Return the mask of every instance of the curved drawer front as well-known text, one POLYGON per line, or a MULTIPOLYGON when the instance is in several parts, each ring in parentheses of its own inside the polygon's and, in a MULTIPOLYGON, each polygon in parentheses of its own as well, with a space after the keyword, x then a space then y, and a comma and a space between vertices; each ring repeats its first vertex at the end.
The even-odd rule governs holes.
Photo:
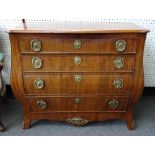
POLYGON ((43 112, 62 111, 84 111, 82 112, 91 111, 95 111, 104 112, 104 111, 108 112, 121 111, 125 111, 127 107, 129 97, 108 96, 100 97, 81 97, 77 96, 75 97, 50 97, 42 98, 38 97, 28 98, 28 102, 30 105, 31 111, 34 112, 43 112), (117 105, 113 106, 111 106, 111 102, 114 101, 112 102, 117 102, 117 105), (44 106, 40 104, 42 101, 44 104, 44 106), (80 101, 77 104, 76 100, 80 101))
POLYGON ((34 74, 24 74, 24 83, 25 93, 28 94, 45 94, 43 95, 52 94, 57 94, 55 95, 62 94, 119 94, 123 95, 130 94, 132 86, 133 76, 131 75, 107 75, 95 74, 97 75, 91 74, 52 74, 48 75, 38 74, 36 72, 35 76, 34 74))
POLYGON ((43 72, 87 72, 95 71, 94 72, 98 71, 107 72, 114 71, 118 72, 125 71, 133 71, 134 67, 134 64, 135 56, 130 56, 124 55, 119 56, 111 55, 107 56, 99 55, 85 55, 81 54, 79 55, 75 54, 69 55, 41 55, 37 54, 39 55, 23 55, 22 58, 22 63, 23 71, 28 71, 32 72, 33 71, 38 72, 42 71, 43 72))
POLYGON ((38 34, 27 34, 21 35, 23 34, 19 35, 18 36, 18 40, 21 53, 22 52, 34 52, 38 53, 47 52, 65 52, 63 53, 70 52, 91 52, 89 53, 103 52, 118 53, 118 54, 122 53, 124 54, 130 52, 136 52, 137 48, 137 37, 138 36, 134 35, 130 37, 125 35, 119 35, 119 38, 117 34, 111 36, 107 34, 97 35, 86 35, 88 36, 80 35, 66 35, 56 34, 58 35, 46 34, 42 35, 38 34), (123 41, 121 42, 118 41, 123 41))

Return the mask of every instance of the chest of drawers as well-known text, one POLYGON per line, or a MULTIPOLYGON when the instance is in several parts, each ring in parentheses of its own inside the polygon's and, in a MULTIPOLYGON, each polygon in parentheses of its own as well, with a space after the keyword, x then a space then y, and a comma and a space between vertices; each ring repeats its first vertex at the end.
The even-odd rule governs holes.
POLYGON ((87 29, 80 28, 55 30, 44 27, 30 27, 11 30, 9 32, 12 50, 11 84, 14 94, 19 102, 22 106, 24 114, 24 128, 29 128, 32 121, 43 119, 61 121, 65 121, 74 125, 81 126, 93 121, 102 121, 110 119, 120 119, 126 121, 129 129, 133 129, 134 125, 133 120, 133 109, 135 105, 142 93, 144 80, 143 73, 143 52, 145 39, 148 30, 140 28, 134 25, 121 24, 123 25, 121 27, 116 24, 106 24, 98 29, 93 28, 87 29))

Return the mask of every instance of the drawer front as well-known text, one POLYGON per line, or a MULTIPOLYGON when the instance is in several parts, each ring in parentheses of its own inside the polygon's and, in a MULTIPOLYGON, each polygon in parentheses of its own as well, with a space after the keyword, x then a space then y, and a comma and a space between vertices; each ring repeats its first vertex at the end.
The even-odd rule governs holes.
POLYGON ((130 94, 132 85, 133 78, 132 75, 105 75, 97 74, 99 75, 89 74, 53 74, 47 75, 35 74, 24 74, 24 83, 25 93, 28 94, 57 94, 55 95, 62 94, 123 94, 130 94))
POLYGON ((42 112, 63 111, 84 111, 82 112, 91 111, 104 111, 108 112, 121 111, 125 111, 127 107, 129 97, 108 96, 100 97, 81 97, 75 96, 77 97, 53 97, 39 98, 41 97, 28 98, 28 102, 30 105, 31 111, 34 112, 42 112))
POLYGON ((88 72, 95 72, 100 71, 104 72, 117 71, 121 72, 122 71, 133 71, 134 67, 134 62, 135 56, 129 56, 125 55, 121 56, 114 56, 108 55, 110 56, 96 55, 85 55, 79 54, 81 55, 76 55, 72 54, 74 55, 23 55, 22 57, 22 61, 23 71, 28 71, 32 72, 33 71, 38 72, 42 71, 43 72, 88 72))
POLYGON ((29 35, 24 35, 18 36, 18 40, 21 52, 34 52, 38 53, 47 52, 65 52, 63 53, 70 52, 88 52, 95 53, 100 52, 109 53, 117 53, 119 54, 131 52, 136 52, 137 48, 137 38, 133 37, 135 38, 122 37, 116 34, 117 35, 103 37, 103 35, 98 37, 86 36, 88 37, 81 36, 77 36, 65 35, 67 36, 59 35, 39 35, 29 35))

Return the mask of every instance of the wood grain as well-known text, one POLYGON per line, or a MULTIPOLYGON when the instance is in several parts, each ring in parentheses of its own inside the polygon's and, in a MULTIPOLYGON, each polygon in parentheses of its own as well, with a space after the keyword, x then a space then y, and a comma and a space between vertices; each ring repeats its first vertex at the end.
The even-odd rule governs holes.
POLYGON ((61 34, 65 33, 70 34, 82 33, 80 34, 86 33, 90 34, 95 33, 95 34, 102 33, 123 33, 145 33, 149 32, 149 30, 145 28, 142 28, 134 24, 130 23, 108 23, 98 23, 97 25, 93 23, 94 24, 89 23, 89 28, 84 26, 84 25, 77 21, 75 25, 74 23, 74 27, 70 25, 70 22, 64 24, 58 24, 57 27, 53 26, 50 22, 51 25, 42 23, 27 24, 25 21, 22 26, 14 28, 8 31, 10 33, 52 33, 61 34))
POLYGON ((35 54, 31 55, 26 54, 22 55, 22 67, 24 72, 133 72, 134 68, 135 55, 120 55, 122 56, 114 55, 100 55, 102 54, 94 55, 84 54, 80 54, 64 55, 66 54, 60 55, 62 54, 56 55, 43 55, 35 54), (41 68, 38 69, 34 68, 33 64, 32 63, 32 59, 35 57, 39 58, 42 60, 42 64, 41 68), (120 58, 124 60, 124 64, 122 68, 119 69, 115 67, 114 61, 118 58, 120 58), (77 66, 74 62, 74 60, 77 56, 80 57, 81 61, 82 62, 78 65, 77 66))
POLYGON ((97 29, 93 28, 88 30, 82 29, 74 30, 50 30, 45 28, 37 29, 30 28, 11 30, 9 33, 11 42, 12 52, 11 84, 14 94, 23 107, 24 115, 24 128, 29 128, 32 121, 42 119, 65 121, 68 119, 77 118, 81 118, 89 122, 96 121, 103 121, 109 119, 120 119, 126 121, 128 129, 133 129, 133 111, 134 107, 142 93, 144 85, 143 62, 143 54, 144 46, 147 30, 132 26, 124 29, 113 25, 114 29, 97 29), (42 47, 40 52, 34 52, 30 46, 30 41, 34 39, 40 40, 42 43, 42 47), (116 41, 121 39, 126 41, 127 43, 126 49, 121 53, 116 51, 116 41), (34 69, 32 62, 32 57, 40 57, 44 63, 40 69, 34 69), (124 60, 124 66, 120 69, 116 69, 113 62, 118 57, 122 57, 124 60), (45 83, 43 89, 38 90, 34 85, 34 79, 43 79, 45 83), (108 105, 108 101, 112 99, 119 100, 119 106, 115 109, 111 109, 108 105), (113 81, 118 78, 122 79, 124 83, 123 87, 119 89, 114 87, 113 81), (37 100, 43 100, 47 102, 47 107, 43 109, 38 108, 37 100), (82 45, 80 49, 75 49, 73 44, 76 39, 80 39, 82 41, 82 45), (80 65, 75 65, 73 60, 75 56, 80 56, 82 61, 80 65), (81 75, 83 80, 79 83, 75 82, 75 75, 81 75), (74 102, 75 98, 80 98, 80 104, 75 104, 74 102))
POLYGON ((132 83, 132 75, 114 75, 108 76, 110 75, 90 74, 83 74, 85 73, 80 74, 82 77, 82 81, 78 83, 79 82, 75 82, 75 77, 76 73, 74 74, 53 74, 49 75, 41 74, 24 74, 23 79, 24 79, 24 83, 25 93, 28 94, 33 94, 46 95, 51 94, 49 95, 56 94, 83 94, 110 94, 120 94, 128 95, 131 93, 132 83), (43 89, 36 89, 34 82, 36 79, 40 79, 44 81, 44 85, 43 89), (123 79, 123 87, 119 89, 120 88, 115 88, 113 82, 117 79, 123 79))
POLYGON ((19 34, 18 36, 18 40, 21 52, 35 52, 31 49, 30 44, 31 40, 37 40, 41 41, 42 45, 41 51, 36 53, 48 52, 52 53, 57 52, 83 52, 90 53, 105 52, 118 54, 120 53, 116 51, 116 41, 122 39, 126 41, 127 42, 127 46, 123 54, 136 52, 137 46, 137 35, 130 35, 121 34, 118 36, 117 34, 111 35, 100 34, 97 36, 93 34, 87 35, 78 34, 74 35, 68 34, 70 35, 62 34, 57 34, 59 35, 51 34, 43 34, 45 35, 37 34, 19 34), (74 41, 76 40, 80 40, 81 42, 81 48, 79 49, 74 48, 74 41))
POLYGON ((59 112, 66 111, 70 112, 71 111, 77 111, 75 112, 81 111, 85 112, 86 111, 92 111, 92 112, 96 111, 107 112, 111 112, 126 111, 126 110, 128 103, 129 96, 105 96, 97 97, 99 96, 87 97, 82 97, 76 96, 74 97, 34 97, 29 97, 27 100, 30 105, 31 111, 34 112, 38 112, 45 113, 57 111, 59 112), (109 102, 112 100, 116 100, 120 103, 119 104, 117 108, 112 108, 109 106, 109 102), (42 100, 46 102, 47 103, 47 107, 44 109, 40 109, 40 108, 37 103, 37 101, 39 101, 42 100), (80 99, 80 103, 76 103, 75 100, 76 98, 80 99))

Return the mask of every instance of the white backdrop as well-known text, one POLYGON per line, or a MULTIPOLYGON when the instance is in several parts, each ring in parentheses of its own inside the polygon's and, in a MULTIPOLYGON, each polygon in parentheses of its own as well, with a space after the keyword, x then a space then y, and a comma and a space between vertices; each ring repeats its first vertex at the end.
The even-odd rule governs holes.
MULTIPOLYGON (((82 24, 87 27, 90 24, 95 24, 106 22, 118 22, 116 23, 127 22, 134 23, 143 27, 150 29, 150 33, 147 36, 144 53, 144 64, 145 82, 145 86, 148 87, 154 87, 155 85, 155 20, 135 19, 103 19, 95 20, 97 19, 92 19, 90 20, 81 20, 76 21, 72 20, 73 21, 66 20, 68 21, 62 20, 58 20, 60 21, 54 20, 27 20, 25 21, 29 24, 33 24, 35 22, 47 24, 52 24, 56 27, 59 27, 59 25, 63 25, 66 26, 66 24, 71 27, 75 27, 74 26, 77 22, 82 24)), ((0 52, 4 52, 5 56, 4 66, 3 73, 3 77, 5 81, 6 84, 10 84, 10 78, 11 58, 11 52, 9 38, 7 33, 5 31, 9 29, 18 26, 22 24, 21 20, 5 19, 7 20, 0 20, 0 52)))

